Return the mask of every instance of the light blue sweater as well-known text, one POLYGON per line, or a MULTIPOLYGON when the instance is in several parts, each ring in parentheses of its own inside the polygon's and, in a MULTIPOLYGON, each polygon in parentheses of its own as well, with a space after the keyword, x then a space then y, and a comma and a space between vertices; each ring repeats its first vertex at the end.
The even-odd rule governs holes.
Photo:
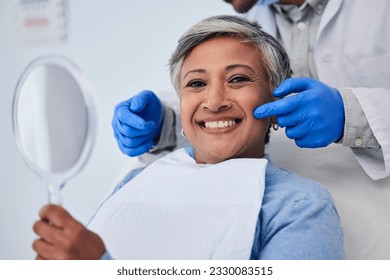
MULTIPOLYGON (((274 166, 267 155, 266 157, 269 161, 266 170, 265 190, 261 209, 255 233, 255 237, 251 255, 251 259, 271 259, 276 260, 285 259, 289 260, 298 259, 344 259, 344 252, 343 237, 338 214, 330 194, 319 184, 274 166)), ((122 181, 118 184, 113 193, 119 189, 139 174, 145 168, 139 168, 129 172, 122 181)), ((101 259, 112 259, 107 251, 101 259)), ((188 153, 193 157, 193 149, 186 148, 188 153)))

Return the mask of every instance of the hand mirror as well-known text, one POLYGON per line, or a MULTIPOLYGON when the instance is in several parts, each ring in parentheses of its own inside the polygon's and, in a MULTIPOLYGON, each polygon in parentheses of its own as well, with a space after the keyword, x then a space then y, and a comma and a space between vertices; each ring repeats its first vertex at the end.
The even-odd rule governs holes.
POLYGON ((59 56, 45 56, 35 60, 28 65, 20 77, 15 90, 13 104, 13 122, 14 134, 17 145, 24 159, 30 168, 42 178, 49 192, 49 202, 55 204, 61 204, 61 191, 68 180, 79 172, 86 162, 91 152, 94 140, 95 126, 94 104, 90 89, 80 70, 66 58, 59 56))

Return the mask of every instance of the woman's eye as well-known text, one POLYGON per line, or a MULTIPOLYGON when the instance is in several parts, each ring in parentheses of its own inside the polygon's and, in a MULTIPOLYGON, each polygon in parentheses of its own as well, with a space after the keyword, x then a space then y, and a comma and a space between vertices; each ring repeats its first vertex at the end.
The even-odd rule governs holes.
POLYGON ((190 81, 187 85, 187 87, 197 88, 206 86, 206 82, 205 84, 204 82, 199 80, 194 80, 196 81, 190 81))
POLYGON ((231 78, 228 82, 229 83, 233 83, 233 84, 246 82, 250 81, 250 78, 249 78, 245 76, 235 76, 231 78))

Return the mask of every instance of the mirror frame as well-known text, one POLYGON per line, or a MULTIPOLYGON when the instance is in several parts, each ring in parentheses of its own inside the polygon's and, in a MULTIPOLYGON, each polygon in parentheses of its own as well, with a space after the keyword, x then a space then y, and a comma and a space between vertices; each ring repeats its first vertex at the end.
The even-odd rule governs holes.
POLYGON ((22 73, 15 88, 12 109, 12 116, 14 137, 19 150, 28 166, 45 181, 49 188, 59 188, 59 190, 49 190, 55 192, 60 191, 66 182, 80 171, 85 165, 92 152, 92 149, 94 145, 96 133, 96 122, 95 103, 94 96, 88 83, 81 70, 72 62, 66 57, 59 55, 48 55, 38 57, 28 64, 22 73), (19 103, 23 85, 31 73, 38 68, 45 65, 51 65, 61 67, 72 76, 80 88, 87 112, 87 128, 85 144, 79 157, 72 167, 63 172, 48 172, 39 168, 30 158, 23 147, 18 123, 19 103), (57 186, 52 186, 53 182, 55 184, 60 184, 57 186))

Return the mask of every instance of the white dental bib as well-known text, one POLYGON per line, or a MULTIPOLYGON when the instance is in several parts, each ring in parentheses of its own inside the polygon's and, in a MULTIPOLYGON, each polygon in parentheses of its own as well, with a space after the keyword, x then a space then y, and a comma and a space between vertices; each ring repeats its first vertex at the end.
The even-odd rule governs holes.
POLYGON ((180 149, 154 162, 124 186, 105 202, 90 223, 89 228, 100 235, 112 257, 118 259, 249 259, 254 239, 255 230, 260 210, 264 192, 266 159, 236 159, 228 160, 218 164, 197 164, 193 158, 188 155, 184 149, 180 149))

